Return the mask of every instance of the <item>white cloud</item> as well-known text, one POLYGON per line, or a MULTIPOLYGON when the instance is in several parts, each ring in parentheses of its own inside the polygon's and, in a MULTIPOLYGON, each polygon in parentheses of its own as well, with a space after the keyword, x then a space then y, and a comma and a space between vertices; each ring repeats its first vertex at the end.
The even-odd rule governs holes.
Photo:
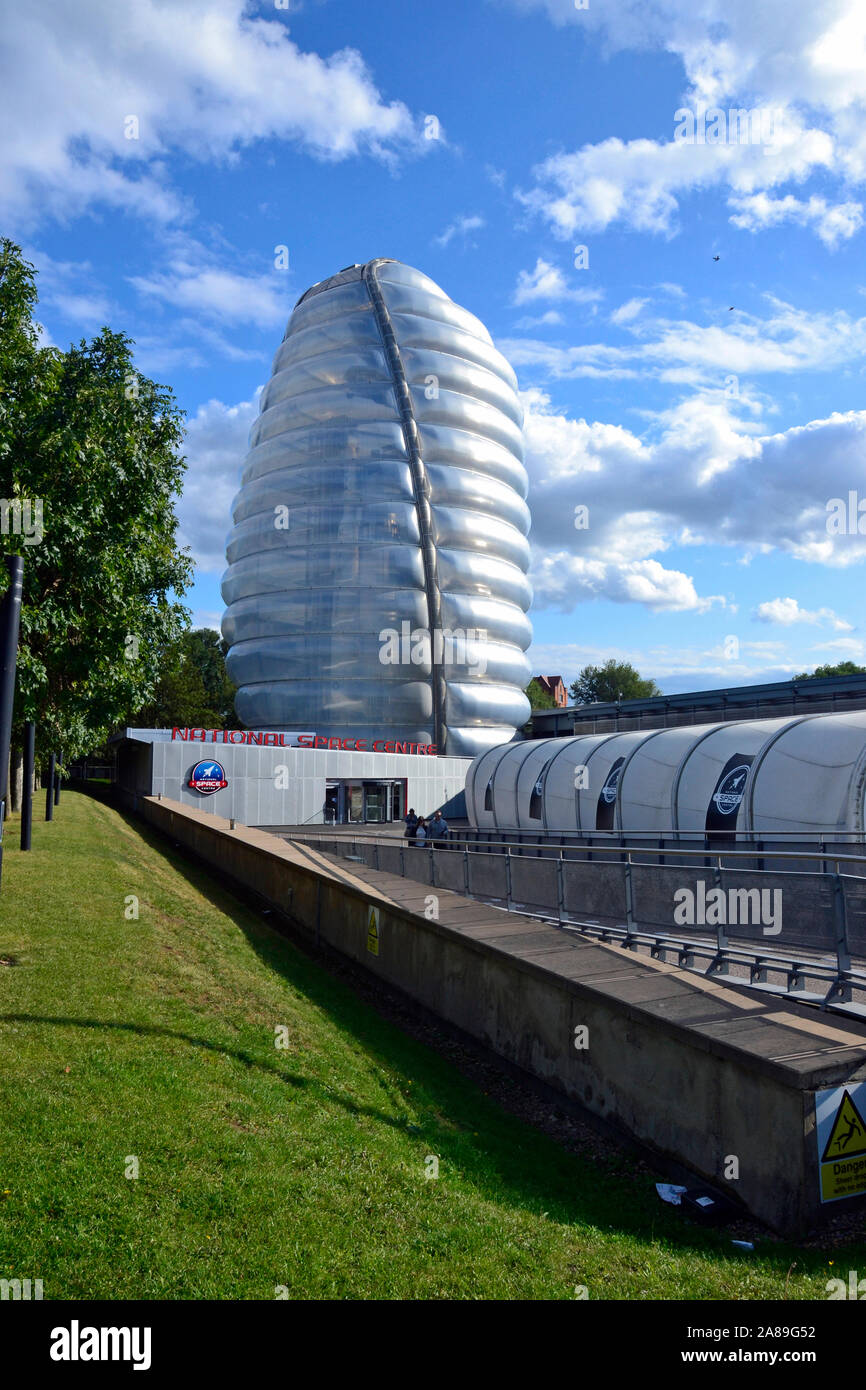
POLYGON ((108 298, 97 295, 61 293, 54 294, 52 302, 65 318, 85 328, 91 329, 106 324, 111 316, 111 305, 108 298))
POLYGON ((572 301, 582 303, 588 303, 600 300, 603 296, 603 292, 596 289, 570 286, 566 278, 559 268, 539 257, 532 271, 523 270, 519 272, 513 300, 517 306, 542 300, 572 301))
POLYGON ((614 137, 575 152, 552 155, 534 170, 535 186, 518 194, 521 203, 547 220, 555 234, 563 238, 600 232, 619 222, 635 230, 673 236, 678 230, 679 198, 694 191, 727 186, 733 194, 745 195, 792 180, 800 181, 816 171, 833 165, 833 142, 825 132, 807 129, 789 115, 785 132, 771 150, 759 144, 708 145, 638 139, 626 142, 614 137))
POLYGON ((207 628, 219 631, 223 612, 219 611, 202 609, 196 609, 193 613, 191 623, 192 628, 196 629, 201 628, 207 628))
POLYGON ((738 392, 745 390, 742 378, 768 373, 789 374, 805 370, 833 370, 844 364, 860 361, 866 352, 866 316, 857 319, 841 309, 809 313, 766 294, 768 313, 764 318, 738 311, 719 315, 720 322, 706 324, 656 317, 646 322, 638 317, 627 322, 635 341, 625 344, 587 343, 565 348, 530 339, 504 339, 497 344, 515 367, 529 367, 555 378, 648 376, 667 381, 728 390, 734 376, 738 392))
MULTIPOLYGON (((577 11, 572 0, 510 0, 521 10, 544 8, 557 25, 571 24, 600 39, 607 50, 655 50, 678 56, 686 83, 679 104, 702 114, 711 109, 725 111, 725 144, 687 143, 674 139, 675 113, 671 111, 671 139, 610 140, 552 156, 535 170, 535 184, 520 195, 527 206, 547 219, 555 232, 563 236, 602 230, 617 221, 636 229, 669 235, 677 232, 679 201, 691 191, 718 187, 731 193, 736 214, 738 201, 821 171, 851 184, 866 178, 866 88, 863 81, 866 21, 862 0, 798 0, 758 7, 750 0, 660 0, 649 6, 641 0, 612 0, 577 11), (729 112, 759 108, 776 113, 776 125, 752 145, 732 138, 729 112)), ((853 233, 857 205, 842 204, 792 213, 831 246, 853 233)))
POLYGON ((754 232, 786 222, 813 227, 826 246, 832 250, 842 241, 849 239, 863 226, 863 211, 861 203, 849 202, 831 205, 823 198, 812 196, 807 201, 799 200, 789 194, 782 198, 772 198, 765 193, 757 193, 744 198, 730 200, 730 206, 735 210, 729 220, 737 227, 754 232))
POLYGON ((633 321, 640 313, 643 308, 649 301, 644 298, 632 298, 610 314, 610 322, 619 325, 633 321))
POLYGON ((457 218, 445 228, 441 234, 434 238, 434 242, 441 247, 446 247, 456 235, 466 239, 470 233, 485 226, 485 219, 479 215, 464 215, 457 218))
POLYGON ((292 306, 292 299, 286 281, 286 273, 274 270, 269 273, 246 275, 207 262, 210 258, 202 248, 188 246, 169 256, 166 273, 128 277, 130 283, 143 295, 154 297, 175 308, 194 312, 226 324, 250 323, 260 328, 272 328, 285 323, 292 306))
POLYGON ((77 337, 97 330, 110 321, 114 313, 114 306, 95 276, 92 265, 87 261, 59 261, 37 248, 24 247, 25 259, 33 264, 39 274, 37 283, 40 305, 59 314, 66 323, 73 325, 73 336, 77 337))
POLYGON ((561 325, 564 321, 563 315, 555 310, 549 310, 539 316, 525 316, 516 321, 516 328, 526 330, 538 327, 561 325))
POLYGON ((258 391, 253 399, 230 407, 214 399, 201 406, 188 423, 184 451, 188 462, 182 497, 178 507, 180 541, 191 549, 199 569, 205 572, 221 571, 225 566, 225 541, 231 522, 231 502, 239 489, 242 464, 248 451, 249 431, 258 414, 258 391))
MULTIPOLYGON (((705 612, 716 604, 727 606, 724 597, 719 595, 699 597, 691 577, 680 571, 667 569, 655 559, 631 560, 613 555, 610 559, 579 557, 563 552, 538 555, 532 570, 532 580, 538 606, 556 607, 569 612, 578 603, 597 598, 626 603, 639 603, 652 610, 705 612)), ((624 518, 624 525, 628 527, 628 518, 624 518)))
POLYGON ((643 677, 656 680, 666 693, 697 690, 790 679, 810 663, 793 655, 779 644, 754 644, 740 641, 737 659, 726 657, 723 644, 715 643, 711 645, 684 644, 673 647, 661 644, 646 646, 573 642, 534 642, 527 653, 534 672, 560 673, 567 687, 577 678, 581 669, 588 664, 600 664, 610 658, 631 663, 643 677))
POLYGON ((422 150, 437 142, 422 140, 420 126, 401 101, 388 102, 380 95, 360 54, 347 48, 326 58, 300 49, 279 20, 252 16, 244 0, 140 0, 134 5, 118 5, 112 0, 90 0, 86 6, 32 0, 25 6, 6 7, 3 25, 4 77, 0 93, 0 123, 4 132, 0 177, 0 206, 8 219, 25 222, 46 213, 69 217, 94 204, 127 209, 163 223, 184 216, 185 204, 171 189, 164 165, 165 157, 179 152, 196 160, 226 160, 254 141, 271 139, 295 142, 320 159, 339 159, 365 152, 387 159, 400 149, 422 150))
MULTIPOLYGON (((618 602, 638 602, 652 610, 705 611, 713 605, 733 609, 735 594, 701 592, 691 575, 660 557, 675 547, 726 547, 734 551, 733 559, 776 551, 803 562, 841 568, 866 561, 866 535, 828 535, 828 504, 832 498, 844 498, 862 482, 866 431, 866 411, 839 414, 773 435, 757 436, 732 414, 729 401, 696 395, 656 417, 651 443, 621 426, 570 418, 555 409, 546 393, 534 388, 523 392, 531 509, 535 606, 571 609, 580 600, 599 596, 618 602)), ((842 632, 847 625, 828 610, 819 610, 819 618, 842 632)))
POLYGON ((837 631, 853 631, 852 625, 834 613, 831 609, 824 607, 812 611, 802 608, 794 598, 787 597, 764 601, 756 607, 755 616, 758 621, 786 626, 797 624, 826 625, 837 631))

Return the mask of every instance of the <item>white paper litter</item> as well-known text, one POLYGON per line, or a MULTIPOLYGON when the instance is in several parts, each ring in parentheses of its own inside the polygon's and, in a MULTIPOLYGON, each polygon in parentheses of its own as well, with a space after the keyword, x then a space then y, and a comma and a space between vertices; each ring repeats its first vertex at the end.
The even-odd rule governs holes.
POLYGON ((656 1188, 658 1194, 663 1201, 675 1205, 681 1205, 681 1196, 687 1191, 687 1187, 669 1184, 657 1183, 656 1188))

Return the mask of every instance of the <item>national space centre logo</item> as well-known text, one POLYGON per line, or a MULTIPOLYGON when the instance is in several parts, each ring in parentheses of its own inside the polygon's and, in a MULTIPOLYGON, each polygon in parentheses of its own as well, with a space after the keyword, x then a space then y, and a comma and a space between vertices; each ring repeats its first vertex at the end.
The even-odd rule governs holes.
POLYGON ((210 795, 226 787, 228 783, 222 765, 218 762, 210 760, 204 760, 197 763, 193 769, 188 782, 189 787, 203 795, 210 795))
POLYGON ((729 815, 739 808, 744 792, 749 770, 749 763, 741 763, 721 778, 712 798, 720 815, 729 815))

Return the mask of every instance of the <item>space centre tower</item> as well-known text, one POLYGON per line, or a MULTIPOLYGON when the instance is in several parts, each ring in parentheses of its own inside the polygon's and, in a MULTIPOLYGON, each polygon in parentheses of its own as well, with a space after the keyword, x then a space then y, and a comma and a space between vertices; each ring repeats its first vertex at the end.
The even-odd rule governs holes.
POLYGON ((520 404, 515 374, 481 322, 420 272, 396 260, 378 259, 343 270, 308 289, 296 304, 265 387, 233 509, 222 588, 228 673, 239 688, 235 707, 243 724, 257 729, 309 729, 326 738, 368 734, 435 748, 438 753, 467 759, 510 740, 529 716, 527 649, 531 641, 527 489, 520 404))

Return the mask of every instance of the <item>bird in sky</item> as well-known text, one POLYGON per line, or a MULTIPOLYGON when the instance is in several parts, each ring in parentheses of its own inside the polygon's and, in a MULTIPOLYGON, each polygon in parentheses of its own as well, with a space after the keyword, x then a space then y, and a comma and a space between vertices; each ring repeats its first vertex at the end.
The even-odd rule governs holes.
POLYGON ((729 306, 729 312, 734 310, 734 306, 729 306))
POLYGON ((713 255, 713 260, 717 262, 721 259, 719 255, 713 255))

